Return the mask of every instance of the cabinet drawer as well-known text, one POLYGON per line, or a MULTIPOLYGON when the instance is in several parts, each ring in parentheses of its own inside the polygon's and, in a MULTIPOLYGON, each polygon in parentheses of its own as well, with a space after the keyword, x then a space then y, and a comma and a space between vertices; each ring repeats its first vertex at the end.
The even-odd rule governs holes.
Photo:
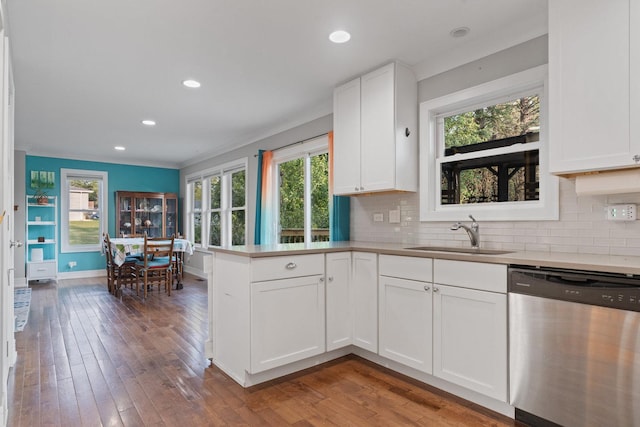
POLYGON ((56 265, 55 261, 51 262, 44 262, 28 263, 28 275, 29 279, 37 279, 47 277, 51 277, 56 275, 56 265))
POLYGON ((434 259, 434 283, 488 291, 506 293, 507 291, 507 266, 499 264, 492 264, 473 262, 434 259))
POLYGON ((433 261, 429 258, 383 255, 379 255, 379 274, 385 276, 401 278, 425 282, 431 282, 433 278, 433 261))
POLYGON ((314 275, 324 275, 324 254, 312 254, 310 255, 298 255, 273 257, 253 259, 251 265, 252 271, 251 282, 274 280, 314 275))

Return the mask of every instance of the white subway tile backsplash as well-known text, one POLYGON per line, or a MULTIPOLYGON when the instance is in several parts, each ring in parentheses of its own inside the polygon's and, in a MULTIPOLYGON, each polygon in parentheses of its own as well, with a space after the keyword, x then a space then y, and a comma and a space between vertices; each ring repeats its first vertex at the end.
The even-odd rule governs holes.
MULTIPOLYGON (((640 194, 604 196, 576 196, 574 180, 560 179, 560 221, 514 221, 484 222, 479 218, 482 247, 493 249, 577 253, 604 255, 640 255, 640 221, 626 222, 606 221, 606 206, 610 204, 633 203, 640 205, 640 194)), ((402 244, 465 247, 470 244, 467 235, 463 230, 453 231, 449 229, 453 222, 419 222, 419 194, 403 193, 351 198, 351 239, 357 241, 389 242, 402 244), (401 224, 388 224, 388 211, 400 208, 401 224), (384 213, 385 223, 373 222, 372 218, 375 211, 384 213)))

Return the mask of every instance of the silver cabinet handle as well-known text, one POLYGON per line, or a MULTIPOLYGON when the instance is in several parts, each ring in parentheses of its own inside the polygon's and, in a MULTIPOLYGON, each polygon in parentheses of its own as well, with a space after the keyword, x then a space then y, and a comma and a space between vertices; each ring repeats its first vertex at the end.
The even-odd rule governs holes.
POLYGON ((424 290, 427 291, 431 290, 430 289, 430 287, 428 286, 424 286, 424 290))
POLYGON ((293 262, 288 263, 285 267, 286 269, 291 270, 295 269, 297 266, 297 264, 293 262))

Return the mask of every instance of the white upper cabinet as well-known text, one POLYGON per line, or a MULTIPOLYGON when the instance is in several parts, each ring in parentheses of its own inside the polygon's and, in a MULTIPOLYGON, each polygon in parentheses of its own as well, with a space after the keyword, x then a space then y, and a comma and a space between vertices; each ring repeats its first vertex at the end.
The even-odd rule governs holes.
POLYGON ((640 46, 638 4, 640 0, 555 0, 549 2, 549 32, 550 142, 551 173, 563 174, 640 166, 640 134, 631 124, 639 112, 640 46))
POLYGON ((417 191, 418 180, 417 117, 417 83, 413 72, 407 67, 398 63, 392 63, 334 89, 334 194, 354 194, 387 191, 417 191))

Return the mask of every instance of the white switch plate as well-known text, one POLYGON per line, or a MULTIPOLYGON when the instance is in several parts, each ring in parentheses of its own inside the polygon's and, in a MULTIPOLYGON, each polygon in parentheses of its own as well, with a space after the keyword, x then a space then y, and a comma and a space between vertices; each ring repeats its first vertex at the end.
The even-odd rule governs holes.
POLYGON ((384 220, 384 218, 383 213, 374 213, 373 216, 373 221, 376 222, 383 222, 384 220))
POLYGON ((389 210, 389 223, 400 223, 400 210, 398 209, 394 210, 389 210))
POLYGON ((620 204, 618 205, 610 205, 606 207, 607 213, 607 219, 617 221, 632 221, 636 220, 636 216, 637 208, 635 204, 620 204))

